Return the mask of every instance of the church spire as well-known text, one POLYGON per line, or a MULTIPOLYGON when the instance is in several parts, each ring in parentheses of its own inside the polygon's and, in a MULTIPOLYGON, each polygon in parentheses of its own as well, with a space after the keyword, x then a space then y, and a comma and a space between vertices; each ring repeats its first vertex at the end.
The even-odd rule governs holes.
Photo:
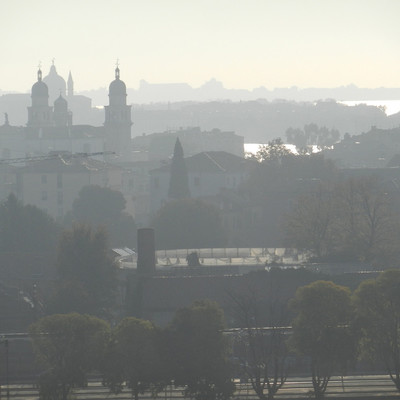
POLYGON ((37 74, 37 78, 38 82, 41 82, 42 80, 42 76, 41 65, 39 62, 37 74))
POLYGON ((74 83, 72 77, 71 71, 69 71, 69 74, 67 83, 68 93, 68 97, 72 97, 74 94, 74 83))
POLYGON ((115 79, 119 80, 120 78, 119 62, 119 59, 117 59, 115 73, 115 79))

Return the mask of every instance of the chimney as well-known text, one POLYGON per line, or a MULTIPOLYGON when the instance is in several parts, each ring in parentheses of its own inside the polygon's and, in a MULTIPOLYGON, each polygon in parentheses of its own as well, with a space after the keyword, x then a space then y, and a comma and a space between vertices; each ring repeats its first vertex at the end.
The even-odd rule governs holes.
POLYGON ((150 276, 154 275, 155 271, 155 237, 153 228, 142 228, 138 229, 137 236, 137 248, 138 252, 137 265, 137 269, 138 275, 145 276, 150 276))

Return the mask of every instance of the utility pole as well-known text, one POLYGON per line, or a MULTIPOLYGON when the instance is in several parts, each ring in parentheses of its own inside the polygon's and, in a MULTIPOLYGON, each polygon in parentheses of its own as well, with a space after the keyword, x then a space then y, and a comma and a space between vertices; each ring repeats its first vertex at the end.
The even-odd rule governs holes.
POLYGON ((4 343, 5 343, 6 355, 6 382, 7 390, 6 397, 7 395, 7 400, 9 400, 9 394, 10 396, 9 389, 9 343, 7 338, 4 343))
MULTIPOLYGON (((7 338, 3 335, 1 336, 0 337, 0 344, 4 344, 5 348, 6 364, 6 396, 7 400, 9 400, 10 395, 9 390, 9 342, 7 338)), ((1 389, 1 385, 0 387, 1 389)), ((1 393, 0 395, 1 397, 1 393)))

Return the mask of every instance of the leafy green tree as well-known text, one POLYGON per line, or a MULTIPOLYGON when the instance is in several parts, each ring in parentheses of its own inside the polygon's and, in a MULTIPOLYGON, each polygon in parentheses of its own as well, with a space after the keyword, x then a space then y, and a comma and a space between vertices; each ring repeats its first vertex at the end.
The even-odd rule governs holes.
POLYGON ((60 279, 60 284, 53 300, 53 307, 58 304, 62 309, 52 309, 58 312, 86 312, 99 316, 110 317, 110 308, 114 303, 116 284, 116 268, 109 254, 109 248, 105 231, 99 228, 95 230, 86 225, 74 225, 72 229, 63 231, 59 244, 57 263, 60 279), (74 293, 78 295, 68 301, 68 293, 74 293))
POLYGON ((184 156, 183 149, 178 137, 175 144, 174 152, 171 164, 170 171, 170 180, 168 194, 169 199, 182 199, 189 198, 190 194, 188 178, 184 156))
POLYGON ((73 222, 90 224, 94 226, 102 226, 106 228, 109 236, 112 247, 133 247, 136 242, 136 233, 137 229, 133 217, 125 211, 126 201, 122 193, 114 190, 96 185, 89 185, 82 188, 79 193, 79 197, 73 202, 72 209, 65 219, 66 224, 73 222))
POLYGON ((219 210, 214 206, 197 199, 183 199, 170 202, 160 209, 153 222, 156 236, 156 245, 158 249, 190 249, 218 247, 223 247, 226 242, 226 234, 222 222, 222 218, 219 210))
POLYGON ((10 194, 0 205, 0 251, 7 252, 29 252, 36 253, 52 251, 56 246, 60 228, 50 216, 35 206, 29 205, 24 205, 18 200, 14 194, 10 194))
POLYGON ((216 303, 208 301, 198 301, 191 306, 178 310, 168 330, 170 340, 171 368, 175 386, 185 386, 185 395, 196 400, 223 400, 228 399, 233 395, 235 387, 231 379, 231 365, 229 361, 230 346, 227 337, 223 335, 224 323, 223 312, 216 303))
POLYGON ((39 379, 39 394, 41 400, 67 400, 74 388, 87 386, 87 373, 95 370, 101 359, 109 339, 109 325, 104 321, 92 316, 76 314, 46 316, 30 326, 29 331, 32 338, 34 350, 38 360, 45 369, 39 379))
POLYGON ((160 387, 160 370, 161 366, 157 343, 158 336, 156 328, 151 322, 131 317, 123 319, 114 330, 112 340, 106 356, 102 365, 103 379, 103 384, 108 387, 114 393, 120 393, 123 389, 125 385, 131 389, 133 398, 138 400, 139 395, 150 389, 157 392, 160 387))
POLYGON ((347 363, 354 357, 355 351, 354 335, 349 327, 353 314, 350 293, 348 288, 326 281, 316 281, 297 290, 292 306, 297 313, 292 325, 293 332, 290 341, 291 347, 301 355, 309 356, 314 394, 317 399, 323 398, 333 372, 345 372, 347 363))
POLYGON ((400 393, 400 338, 399 334, 400 330, 400 270, 387 270, 379 275, 377 279, 368 280, 363 282, 355 292, 353 297, 356 314, 356 326, 359 328, 361 336, 361 350, 364 357, 381 362, 400 393))

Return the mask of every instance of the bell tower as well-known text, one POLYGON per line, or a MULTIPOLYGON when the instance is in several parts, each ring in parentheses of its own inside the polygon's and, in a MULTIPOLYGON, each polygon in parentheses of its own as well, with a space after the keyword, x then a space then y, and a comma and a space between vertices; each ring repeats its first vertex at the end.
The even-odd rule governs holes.
POLYGON ((131 118, 131 106, 126 104, 127 93, 125 84, 120 78, 120 70, 117 62, 117 65, 115 71, 115 79, 109 84, 109 105, 104 107, 105 111, 105 121, 104 125, 106 134, 105 150, 115 152, 117 157, 122 161, 127 161, 130 159, 131 147, 131 127, 132 123, 131 118))
POLYGON ((53 126, 52 109, 48 104, 49 97, 47 85, 42 81, 42 72, 39 65, 39 67, 37 74, 37 82, 32 86, 31 95, 32 103, 31 107, 28 107, 28 120, 27 127, 35 127, 39 128, 53 126))

